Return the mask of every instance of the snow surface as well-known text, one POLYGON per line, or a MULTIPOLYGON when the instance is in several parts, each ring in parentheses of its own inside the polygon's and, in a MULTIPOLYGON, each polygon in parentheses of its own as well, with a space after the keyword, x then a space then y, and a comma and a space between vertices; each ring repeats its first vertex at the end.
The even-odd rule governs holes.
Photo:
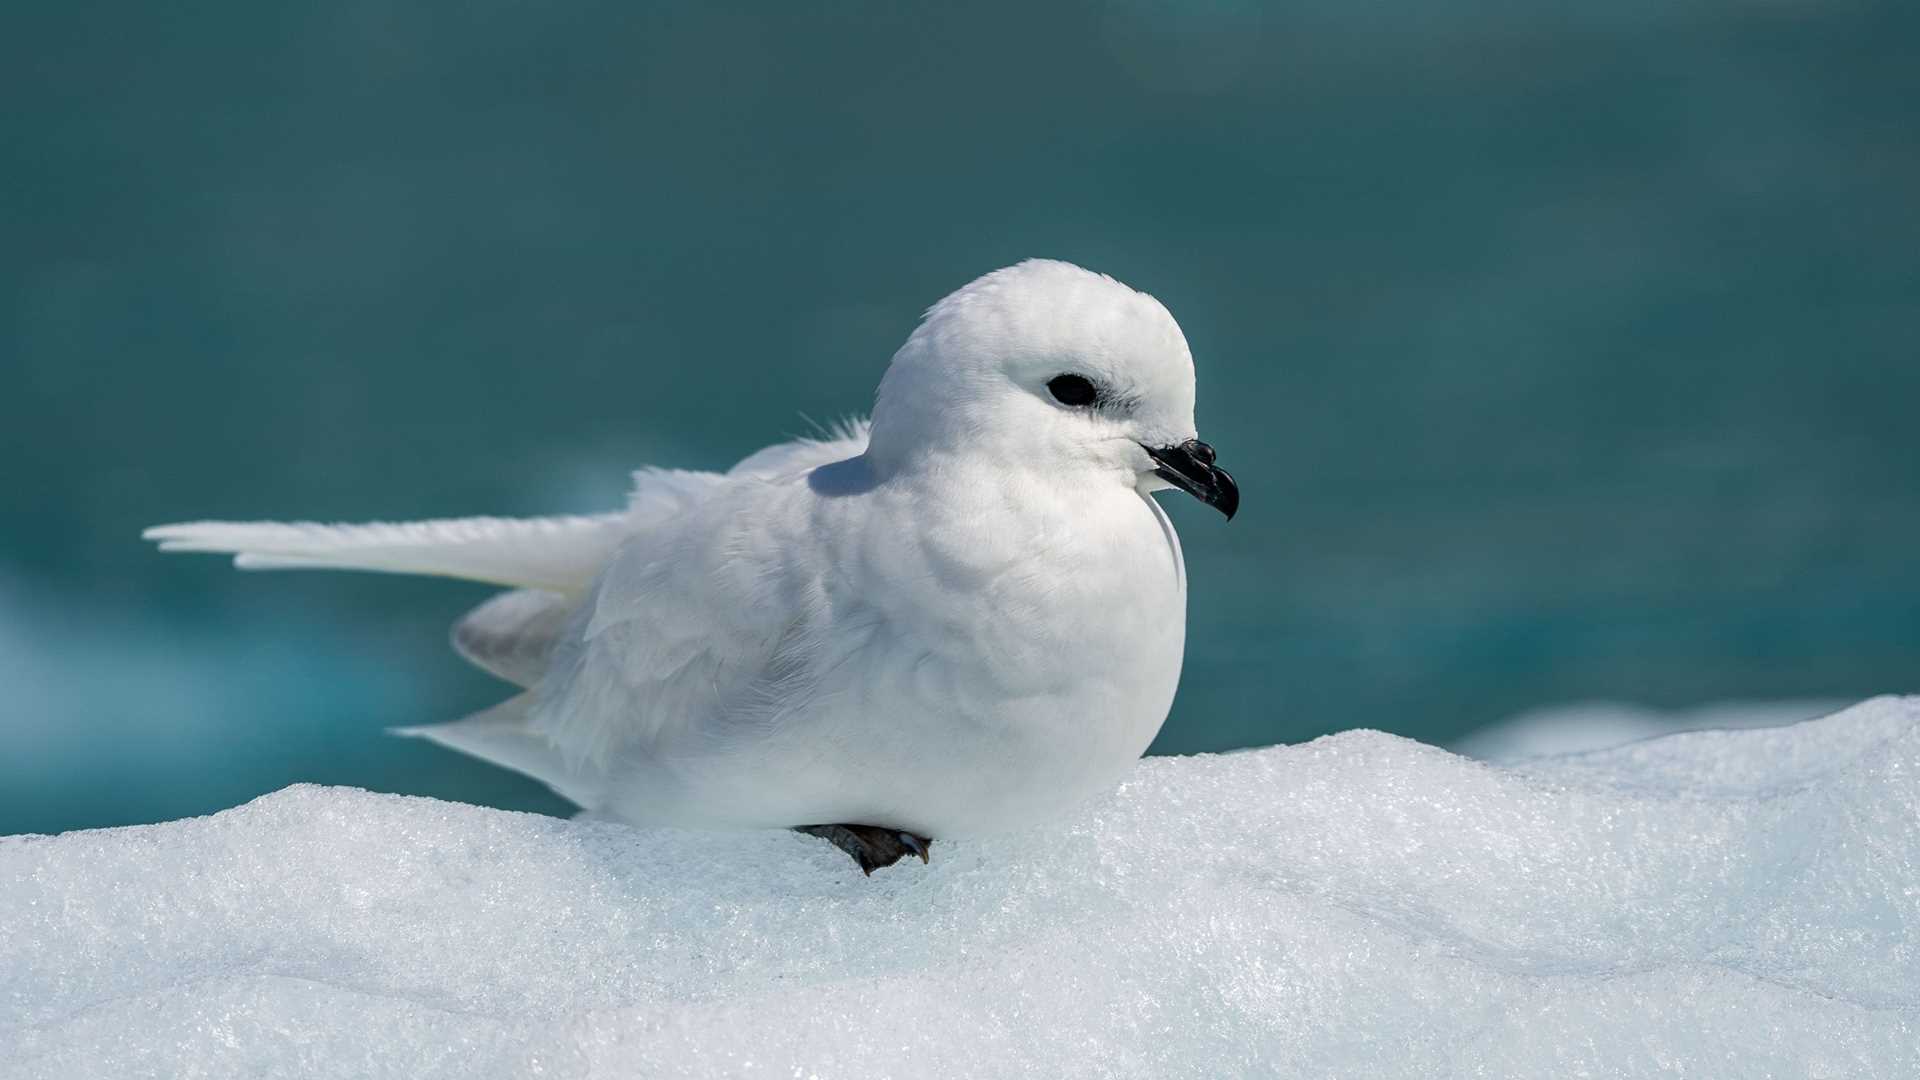
POLYGON ((1615 747, 1639 739, 1685 731, 1783 726, 1832 713, 1846 703, 1827 700, 1791 700, 1755 702, 1725 702, 1669 711, 1610 701, 1581 702, 1535 709, 1476 730, 1449 745, 1451 749, 1468 756, 1501 763, 1615 747))
POLYGON ((1920 698, 1879 698, 1825 719, 1769 730, 1695 732, 1503 769, 1381 733, 1351 732, 1295 747, 1143 763, 1124 787, 1071 822, 992 840, 936 844, 933 865, 903 864, 865 879, 832 847, 796 834, 645 831, 350 790, 296 787, 212 817, 147 827, 0 840, 0 1077, 394 1076, 1496 1076, 1909 1077, 1920 1075, 1920 698))

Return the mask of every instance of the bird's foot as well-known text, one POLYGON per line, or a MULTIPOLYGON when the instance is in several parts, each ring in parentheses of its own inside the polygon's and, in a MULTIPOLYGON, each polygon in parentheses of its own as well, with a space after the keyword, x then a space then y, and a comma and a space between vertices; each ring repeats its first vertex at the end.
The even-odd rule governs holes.
POLYGON ((876 869, 891 865, 907 855, 917 855, 925 864, 929 859, 931 840, 906 831, 865 825, 835 824, 796 827, 795 831, 826 839, 852 857, 866 875, 870 875, 876 869))

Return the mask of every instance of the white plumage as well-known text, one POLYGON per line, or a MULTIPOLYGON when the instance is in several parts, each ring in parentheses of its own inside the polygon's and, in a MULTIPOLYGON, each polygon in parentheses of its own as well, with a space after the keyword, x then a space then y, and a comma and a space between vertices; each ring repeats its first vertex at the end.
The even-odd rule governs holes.
POLYGON ((206 522, 149 529, 165 550, 229 552, 243 568, 338 568, 455 576, 511 587, 457 624, 453 642, 463 656, 526 691, 474 718, 406 730, 539 778, 583 807, 636 823, 726 828, 857 822, 941 837, 1013 827, 1059 811, 1115 782, 1157 732, 1172 700, 1184 642, 1185 577, 1177 536, 1148 492, 1176 483, 1231 512, 1237 496, 1193 431, 1193 366, 1177 324, 1153 298, 1068 264, 1035 260, 981 278, 936 305, 889 365, 868 425, 761 450, 725 474, 643 469, 625 511, 597 516, 344 525, 206 522))
POLYGON ((146 530, 144 537, 159 542, 162 551, 234 553, 237 568, 256 570, 317 568, 346 569, 464 578, 494 584, 578 590, 590 583, 595 568, 606 560, 624 537, 623 514, 516 519, 481 517, 397 523, 327 525, 308 522, 200 522, 159 526, 146 530))

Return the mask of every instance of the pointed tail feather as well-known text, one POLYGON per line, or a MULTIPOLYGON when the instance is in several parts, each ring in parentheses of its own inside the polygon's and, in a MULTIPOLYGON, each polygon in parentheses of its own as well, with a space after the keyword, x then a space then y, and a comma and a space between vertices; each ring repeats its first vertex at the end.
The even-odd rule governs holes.
POLYGON ((545 735, 531 728, 526 721, 533 696, 523 693, 489 709, 449 723, 389 729, 391 735, 421 738, 542 781, 559 795, 586 809, 599 802, 600 780, 570 767, 545 735))
POLYGON ((625 536, 626 514, 601 515, 514 519, 488 517, 345 525, 267 522, 197 522, 157 526, 145 530, 142 537, 158 542, 162 551, 232 553, 241 569, 341 569, 453 577, 509 586, 576 592, 585 588, 625 536))

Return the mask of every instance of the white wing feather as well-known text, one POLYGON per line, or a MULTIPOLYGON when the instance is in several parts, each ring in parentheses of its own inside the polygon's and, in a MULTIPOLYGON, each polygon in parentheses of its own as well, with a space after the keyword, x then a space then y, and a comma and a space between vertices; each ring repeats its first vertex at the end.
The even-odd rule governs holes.
MULTIPOLYGON (((627 510, 619 514, 525 518, 476 517, 393 523, 342 524, 204 521, 153 526, 141 534, 165 551, 232 554, 241 569, 341 569, 454 577, 508 586, 572 593, 585 589, 626 538, 682 513, 727 477, 714 473, 648 468, 636 472, 627 510)), ((761 450, 736 466, 728 476, 774 476, 862 453, 866 442, 865 422, 848 422, 826 440, 802 439, 761 450)))
POLYGON ((728 476, 753 476, 775 478, 813 469, 864 453, 868 443, 870 423, 867 419, 851 418, 836 423, 828 429, 824 438, 799 438, 792 441, 767 447, 742 460, 728 471, 728 476))
POLYGON ((796 681, 811 677, 813 654, 821 644, 812 631, 828 619, 821 591, 820 547, 802 541, 810 499, 792 486, 813 468, 858 456, 867 444, 863 423, 830 440, 801 440, 762 450, 728 472, 696 510, 631 536, 607 566, 555 651, 549 675, 540 687, 530 718, 574 767, 607 759, 624 744, 659 738, 668 727, 698 728, 700 739, 711 744, 774 721, 769 708, 807 697, 796 681))
POLYGON ((604 515, 513 519, 489 517, 343 525, 267 522, 200 522, 155 526, 142 533, 146 539, 158 541, 162 551, 230 553, 242 569, 344 569, 454 577, 509 586, 576 592, 588 585, 627 532, 625 513, 604 515))
POLYGON ((538 689, 464 721, 402 730, 536 777, 583 806, 598 800, 587 764, 622 744, 671 724, 698 725, 722 716, 747 725, 764 720, 768 703, 791 699, 813 648, 806 612, 819 613, 817 569, 791 565, 786 540, 797 522, 773 520, 763 499, 729 500, 721 492, 760 489, 865 452, 868 425, 854 420, 819 439, 800 439, 759 450, 724 474, 648 468, 637 471, 626 511, 605 515, 512 519, 489 517, 343 525, 267 522, 201 522, 156 526, 142 533, 165 551, 226 553, 243 569, 346 569, 454 577, 510 586, 456 624, 453 645, 467 660, 510 681, 538 689), (718 498, 723 521, 688 528, 702 506, 718 498))

